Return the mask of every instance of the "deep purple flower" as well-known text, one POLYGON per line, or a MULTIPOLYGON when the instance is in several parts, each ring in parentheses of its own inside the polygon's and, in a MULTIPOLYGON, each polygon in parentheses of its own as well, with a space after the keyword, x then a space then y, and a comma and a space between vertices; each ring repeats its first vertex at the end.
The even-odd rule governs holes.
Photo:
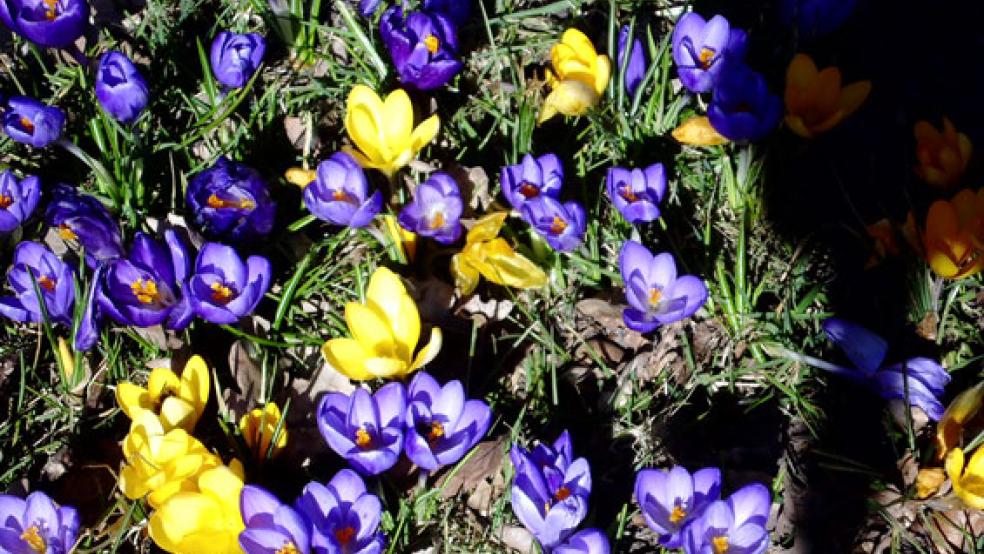
POLYGON ((233 242, 238 242, 264 237, 272 230, 277 206, 271 199, 267 185, 257 171, 243 164, 220 157, 212 167, 197 174, 187 186, 186 201, 195 221, 207 234, 233 242))
POLYGON ((529 154, 525 154, 520 164, 502 167, 500 175, 501 187, 504 195, 513 207, 518 210, 529 200, 541 196, 548 196, 555 199, 559 196, 564 177, 563 168, 559 159, 555 154, 549 153, 536 158, 529 154))
POLYGON ((706 302, 708 291, 702 279, 691 275, 677 276, 676 265, 671 253, 662 253, 655 256, 638 242, 630 240, 623 245, 619 255, 619 265, 629 306, 623 313, 623 319, 628 327, 641 333, 651 332, 659 326, 677 321, 691 316, 706 302))
POLYGON ((365 475, 375 475, 390 469, 398 461, 404 442, 403 426, 406 407, 406 390, 401 383, 394 382, 383 386, 373 396, 364 388, 357 388, 350 396, 340 393, 328 393, 321 399, 317 414, 318 427, 330 448, 343 457, 358 471, 365 475))
POLYGON ((609 197, 618 210, 626 220, 632 223, 655 221, 660 215, 659 205, 666 192, 667 183, 665 170, 663 164, 657 163, 643 169, 630 169, 615 167, 609 169, 606 179, 606 189, 609 197))
POLYGON ((336 225, 358 228, 367 227, 382 208, 382 195, 378 190, 369 195, 367 179, 363 169, 347 152, 337 152, 327 160, 321 162, 317 169, 317 178, 304 188, 303 196, 304 202, 309 211, 320 219, 336 225))
POLYGON ((79 192, 77 188, 64 184, 58 184, 52 190, 52 199, 46 208, 45 223, 57 232, 63 240, 76 242, 84 249, 86 260, 90 267, 95 267, 104 261, 122 256, 124 252, 119 225, 104 205, 95 197, 79 192))
POLYGON ((491 422, 492 412, 488 405, 480 400, 466 400, 463 385, 459 380, 453 380, 441 387, 434 378, 424 372, 418 372, 410 384, 408 395, 408 405, 406 413, 406 428, 405 449, 407 457, 421 468, 432 472, 442 466, 456 463, 485 435, 491 422))
POLYGON ((88 22, 89 8, 86 0, 1 0, 0 5, 0 20, 12 31, 37 44, 45 47, 62 48, 70 47, 82 34, 88 22))
POLYGON ((551 550, 549 554, 609 554, 610 550, 610 545, 606 534, 598 529, 590 528, 575 533, 551 550))
POLYGON ((625 25, 620 30, 618 42, 618 49, 619 71, 624 67, 624 86, 630 100, 634 96, 646 73, 648 68, 646 51, 641 40, 632 36, 631 49, 628 53, 628 60, 626 60, 626 50, 629 46, 629 26, 625 25))
POLYGON ((714 129, 727 138, 736 141, 753 141, 762 138, 772 131, 778 123, 783 111, 782 99, 769 92, 767 84, 762 76, 741 63, 727 63, 722 70, 715 87, 712 99, 708 107, 708 118, 714 129))
POLYGON ((13 264, 6 275, 14 296, 0 297, 0 314, 16 321, 36 323, 42 321, 42 312, 36 291, 40 292, 50 321, 71 327, 75 294, 73 269, 40 243, 26 241, 17 245, 13 258, 13 264))
POLYGON ((391 55, 401 81, 405 84, 421 90, 430 90, 443 86, 453 78, 462 68, 461 62, 456 59, 457 45, 456 29, 450 19, 438 13, 412 12, 405 16, 401 6, 393 6, 383 13, 380 24, 380 34, 391 55))
POLYGON ((361 477, 351 470, 342 469, 325 486, 313 481, 307 485, 295 505, 298 511, 313 524, 312 539, 312 551, 318 554, 381 554, 385 545, 385 535, 378 529, 381 518, 382 506, 377 496, 368 492, 361 477))
POLYGON ((402 227, 419 235, 432 238, 443 244, 455 243, 462 231, 460 220, 463 209, 463 204, 457 183, 450 175, 437 171, 415 189, 413 200, 403 208, 398 217, 399 222, 402 227))
POLYGON ((380 4, 380 0, 361 0, 359 5, 359 9, 360 13, 363 17, 369 17, 373 15, 378 8, 380 4))
POLYGON ((61 137, 65 121, 65 114, 59 107, 47 106, 32 98, 23 96, 9 97, 3 116, 3 128, 5 132, 12 140, 39 148, 47 146, 61 137))
POLYGON ((474 0, 424 0, 423 5, 423 10, 432 13, 440 13, 452 21, 455 25, 460 26, 464 24, 470 17, 474 0))
POLYGON ((570 201, 562 204, 557 200, 548 196, 540 196, 524 203, 521 212, 524 218, 554 249, 564 252, 570 252, 577 248, 583 240, 586 230, 586 215, 582 206, 576 202, 570 201))
POLYGON ((805 38, 816 38, 837 30, 853 12, 858 2, 857 0, 782 0, 779 7, 781 19, 788 25, 795 23, 800 35, 805 38))
POLYGON ((0 234, 8 233, 19 227, 31 216, 39 201, 41 194, 40 178, 33 176, 27 176, 19 181, 10 169, 0 172, 0 234))
POLYGON ((660 546, 671 549, 680 548, 683 540, 682 532, 689 523, 699 517, 707 505, 719 499, 721 491, 721 471, 717 468, 706 468, 699 470, 692 475, 682 466, 675 466, 668 471, 653 469, 645 469, 638 472, 635 484, 635 497, 647 525, 659 535, 660 546))
POLYGON ((217 81, 228 88, 239 88, 244 86, 257 70, 263 59, 266 45, 264 37, 255 33, 240 34, 227 31, 223 31, 216 36, 212 43, 210 51, 210 60, 212 71, 217 81))
POLYGON ((256 485, 244 485, 240 497, 240 507, 245 530, 239 534, 239 544, 247 554, 275 554, 279 552, 291 552, 299 554, 309 554, 311 545, 311 523, 291 507, 282 503, 268 491, 256 485))
POLYGON ((118 51, 111 51, 104 54, 100 59, 95 82, 95 94, 103 109, 115 119, 125 124, 133 123, 148 104, 148 86, 144 78, 129 58, 118 51))
POLYGON ((710 92, 715 87, 726 58, 738 62, 744 57, 747 44, 747 34, 741 29, 732 29, 727 19, 720 15, 716 15, 706 22, 699 14, 691 12, 682 16, 677 22, 672 37, 673 58, 676 65, 681 82, 685 88, 695 93, 710 92))
POLYGON ((77 510, 69 506, 58 507, 44 492, 35 491, 23 499, 10 495, 0 495, 0 551, 21 554, 40 552, 51 554, 66 554, 72 550, 77 539, 80 523, 77 510))
POLYGON ((208 242, 204 244, 197 257, 194 271, 186 290, 192 308, 197 315, 206 321, 219 324, 233 324, 243 317, 252 313, 269 288, 271 276, 271 264, 264 256, 249 256, 245 263, 231 246, 208 242))
POLYGON ((765 527, 768 520, 771 504, 771 496, 769 491, 763 484, 755 483, 741 488, 725 500, 717 500, 708 505, 701 516, 686 528, 683 547, 685 554, 717 554, 725 552, 729 554, 763 554, 768 548, 770 543, 768 532, 765 527))

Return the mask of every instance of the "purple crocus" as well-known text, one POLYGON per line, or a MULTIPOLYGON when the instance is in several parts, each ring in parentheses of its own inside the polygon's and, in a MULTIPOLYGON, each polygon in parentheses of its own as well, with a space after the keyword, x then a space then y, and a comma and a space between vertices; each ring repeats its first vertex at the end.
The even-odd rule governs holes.
POLYGON ((77 188, 66 184, 58 184, 52 190, 52 199, 46 208, 45 223, 57 232, 60 238, 66 241, 76 242, 84 249, 86 260, 90 267, 95 267, 104 261, 122 256, 124 252, 120 229, 116 220, 99 200, 92 196, 79 192, 77 188))
POLYGON ((0 234, 6 234, 18 228, 31 216, 39 201, 41 194, 41 188, 40 179, 35 176, 27 176, 19 181, 10 169, 0 172, 0 234))
POLYGON ((702 515, 688 526, 685 532, 683 547, 685 554, 763 554, 768 548, 770 542, 768 532, 765 527, 770 513, 771 499, 769 490, 763 484, 755 483, 741 488, 725 500, 718 500, 711 503, 706 507, 702 515))
POLYGON ((670 549, 680 548, 683 541, 683 531, 689 523, 699 517, 708 504, 719 499, 721 491, 721 471, 717 468, 706 468, 699 470, 692 475, 682 466, 675 466, 668 471, 653 469, 645 469, 638 472, 635 483, 635 497, 647 525, 659 535, 660 546, 670 549))
POLYGON ((623 245, 619 255, 619 265, 629 306, 623 313, 623 319, 628 327, 641 333, 648 333, 660 326, 690 317, 705 303, 709 292, 700 278, 690 275, 678 276, 673 256, 669 253, 662 253, 655 256, 640 243, 630 240, 623 245))
POLYGON ((17 245, 14 254, 12 267, 8 270, 7 278, 14 295, 7 297, 0 297, 0 314, 16 321, 36 323, 42 321, 41 298, 50 321, 68 326, 72 324, 73 307, 75 296, 74 271, 70 266, 61 260, 40 243, 26 241, 17 245), (41 294, 40 300, 36 292, 41 294))
POLYGON ((359 5, 359 10, 360 14, 364 17, 369 17, 373 15, 379 7, 381 0, 360 0, 359 5))
POLYGON ((549 153, 536 158, 529 154, 525 154, 520 164, 503 167, 500 174, 501 187, 504 195, 513 207, 518 210, 529 200, 542 196, 558 198, 564 178, 563 168, 559 159, 555 154, 549 153))
POLYGON ((58 506, 43 492, 37 491, 30 494, 24 499, 9 495, 0 495, 0 551, 21 554, 42 552, 49 554, 66 554, 73 550, 79 532, 80 522, 77 510, 69 506, 58 506))
POLYGON ((240 507, 245 530, 239 534, 239 544, 247 554, 268 554, 285 553, 308 554, 311 550, 311 523, 303 516, 291 507, 282 503, 272 494, 265 489, 255 485, 244 485, 240 497, 240 507))
POLYGON ((622 71, 624 66, 624 86, 629 98, 634 97, 639 86, 642 82, 647 71, 647 56, 642 42, 639 38, 629 36, 630 29, 627 24, 620 29, 618 44, 618 50, 619 70, 622 71), (630 47, 630 38, 632 38, 630 47), (625 58, 628 53, 628 59, 625 58))
POLYGON ((454 178, 444 172, 436 172, 416 188, 413 200, 400 211, 398 219, 401 226, 421 236, 430 237, 443 244, 453 244, 459 237, 462 231, 460 222, 463 206, 459 188, 454 178))
POLYGON ((119 51, 111 51, 106 53, 100 58, 95 81, 95 92, 97 99, 104 110, 121 123, 128 124, 134 122, 147 105, 149 95, 148 86, 144 78, 130 59, 119 51))
POLYGON ((315 482, 308 483, 295 505, 297 510, 312 523, 312 551, 319 554, 380 554, 385 546, 385 536, 378 528, 381 520, 382 506, 377 496, 368 492, 362 478, 354 471, 342 469, 325 485, 315 482))
POLYGON ((575 533, 551 550, 549 554, 609 554, 610 550, 610 545, 606 534, 598 529, 590 528, 575 533))
POLYGON ((772 131, 778 123, 783 111, 782 100, 770 92, 763 76, 738 62, 725 64, 718 79, 707 113, 711 125, 722 135, 731 140, 738 141, 754 141, 762 138, 772 131))
POLYGON ((318 165, 316 179, 304 188, 303 196, 304 202, 309 211, 320 219, 336 225, 360 228, 368 226, 382 208, 382 194, 378 190, 369 195, 367 178, 363 169, 348 153, 338 152, 318 165))
POLYGON ((659 204, 665 195, 667 184, 666 173, 663 164, 657 163, 643 169, 630 169, 615 167, 609 169, 606 179, 606 189, 609 197, 615 206, 625 219, 631 223, 652 222, 660 216, 659 204))
POLYGON ((795 23, 797 30, 803 38, 816 38, 830 33, 838 29, 853 12, 859 0, 782 0, 779 6, 781 19, 788 25, 795 23))
POLYGON ((250 79, 256 71, 261 63, 265 52, 266 44, 264 37, 255 33, 240 34, 227 31, 223 31, 216 36, 212 43, 210 51, 210 62, 212 71, 217 81, 228 88, 239 88, 244 86, 250 79))
POLYGON ((491 423, 492 411, 485 402, 478 400, 466 400, 463 384, 459 381, 453 380, 441 387, 434 378, 424 372, 418 372, 409 386, 406 425, 405 451, 408 458, 418 466, 429 471, 434 471, 442 466, 456 463, 485 435, 491 423))
POLYGON ((439 13, 411 12, 405 16, 402 6, 393 6, 383 13, 380 24, 380 34, 391 55, 402 83, 423 90, 431 90, 443 86, 453 78, 462 68, 461 62, 456 59, 457 45, 456 31, 451 20, 439 13))
POLYGON ((70 47, 83 33, 88 22, 89 8, 86 0, 1 0, 0 5, 0 19, 10 30, 43 47, 62 48, 70 47))
POLYGON ((423 5, 424 11, 441 14, 451 20, 455 25, 460 26, 467 22, 468 18, 470 17, 474 0, 424 0, 423 5))
POLYGON ((47 146, 61 137, 65 121, 65 114, 60 108, 46 105, 32 98, 24 96, 14 96, 7 99, 6 108, 3 114, 3 128, 5 132, 12 140, 38 148, 47 146))
POLYGON ((193 275, 188 283, 187 292, 191 306, 196 315, 209 322, 219 324, 233 324, 243 317, 252 313, 270 286, 271 272, 270 262, 263 256, 249 256, 245 263, 231 246, 208 242, 204 244, 197 257, 193 275))
POLYGON ((365 475, 376 475, 390 469, 398 461, 404 442, 403 426, 406 409, 406 390, 402 384, 394 382, 383 386, 372 396, 365 388, 358 388, 350 395, 339 393, 327 393, 318 406, 317 419, 319 430, 330 448, 343 457, 358 471, 365 475))
POLYGON ((272 230, 277 206, 271 199, 266 183, 257 171, 243 164, 220 157, 212 167, 197 174, 187 186, 186 201, 195 222, 209 235, 233 242, 238 242, 265 237, 272 230))
POLYGON ((710 92, 715 87, 725 59, 740 61, 744 57, 747 45, 747 34, 741 29, 732 29, 728 20, 719 14, 706 21, 698 14, 691 12, 682 16, 677 22, 672 37, 672 52, 681 82, 685 88, 695 93, 710 92))
POLYGON ((582 206, 576 202, 570 201, 563 204, 557 200, 548 196, 540 196, 524 203, 521 212, 523 217, 554 249, 564 252, 570 252, 574 250, 582 243, 586 230, 586 214, 582 206))

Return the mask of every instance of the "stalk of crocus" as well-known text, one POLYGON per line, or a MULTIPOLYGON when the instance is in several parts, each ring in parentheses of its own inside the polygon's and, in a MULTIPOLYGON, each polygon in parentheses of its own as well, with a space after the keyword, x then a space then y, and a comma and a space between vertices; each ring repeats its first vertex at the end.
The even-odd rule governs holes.
POLYGON ((473 1, 467 0, 424 0, 423 5, 424 10, 431 13, 438 13, 450 19, 457 26, 463 25, 467 21, 471 14, 473 1))
POLYGON ((842 87, 840 70, 836 67, 828 67, 820 71, 810 56, 800 53, 795 56, 788 66, 786 77, 785 102, 787 113, 785 119, 787 126, 796 134, 805 138, 811 138, 832 128, 859 108, 871 91, 871 81, 860 81, 842 87))
POLYGON ((186 202, 195 222, 206 234, 234 242, 246 241, 264 237, 272 231, 277 205, 272 201, 266 183, 257 171, 243 164, 220 157, 212 167, 199 173, 189 182, 186 193, 186 202))
POLYGON ((406 407, 406 391, 401 383, 389 383, 371 395, 365 388, 358 388, 350 395, 339 393, 327 393, 319 404, 317 414, 318 428, 330 448, 347 460, 351 466, 364 475, 377 475, 391 468, 398 461, 404 442, 403 426, 406 407))
POLYGON ((521 213, 523 217, 547 242, 553 248, 562 252, 572 252, 582 243, 586 230, 586 214, 582 206, 573 200, 562 204, 557 200, 548 196, 539 196, 524 203, 521 213))
POLYGON ((686 528, 683 546, 684 554, 693 554, 737 552, 744 554, 763 554, 768 548, 770 543, 768 532, 765 527, 769 516, 771 505, 771 496, 769 491, 763 484, 753 483, 738 490, 725 500, 717 500, 711 503, 704 509, 703 514, 686 528))
POLYGON ((179 377, 169 368, 156 368, 151 371, 146 388, 129 382, 120 382, 116 388, 116 397, 118 405, 131 420, 136 421, 143 411, 148 411, 158 417, 162 428, 165 432, 179 427, 190 433, 203 413, 209 397, 210 384, 210 374, 209 369, 201 356, 195 355, 189 359, 179 377))
POLYGON ((12 495, 0 494, 0 551, 14 553, 35 553, 66 554, 72 551, 78 536, 80 521, 77 510, 70 506, 59 506, 43 492, 35 491, 23 499, 12 495))
POLYGON ((442 244, 452 244, 460 237, 462 230, 460 219, 464 207, 456 180, 446 173, 436 172, 415 188, 413 200, 401 210, 398 220, 402 227, 421 236, 430 237, 442 244))
POLYGON ((43 245, 36 242, 26 241, 18 244, 14 251, 12 267, 7 271, 7 279, 14 296, 0 297, 0 314, 16 321, 36 323, 43 321, 41 306, 42 300, 49 321, 71 327, 75 294, 74 272, 71 266, 62 261, 43 245))
POLYGON ((277 404, 269 401, 263 409, 254 409, 247 414, 243 415, 239 422, 239 428, 244 440, 253 453, 255 459, 262 462, 267 459, 268 453, 270 458, 278 456, 286 447, 288 439, 288 433, 285 422, 281 425, 282 414, 277 404), (273 441, 276 435, 276 442, 273 441))
POLYGON ((853 12, 859 0, 782 0, 779 4, 781 18, 785 24, 794 24, 802 38, 816 38, 830 33, 838 29, 853 12))
POLYGON ((362 168, 351 155, 345 152, 338 152, 318 165, 316 179, 304 187, 303 198, 305 205, 311 213, 320 219, 336 225, 360 228, 368 226, 379 212, 382 206, 382 194, 378 190, 369 195, 367 178, 362 168))
POLYGON ((598 104, 608 84, 611 74, 611 62, 607 56, 598 54, 590 40, 579 30, 571 28, 565 31, 560 40, 551 50, 551 67, 547 72, 547 82, 552 90, 544 102, 538 122, 543 123, 558 113, 570 116, 584 115, 588 110, 598 104))
POLYGON ((492 413, 488 405, 480 400, 466 400, 463 384, 454 379, 442 387, 436 380, 425 372, 419 372, 412 381, 409 388, 406 421, 405 451, 408 458, 418 466, 429 471, 434 471, 443 466, 456 463, 485 435, 491 423, 492 413))
POLYGON ((964 451, 960 448, 955 448, 947 455, 945 465, 946 472, 951 481, 954 491, 959 499, 969 508, 979 510, 984 509, 984 488, 981 484, 984 480, 984 448, 978 447, 967 462, 964 451))
POLYGON ((641 40, 635 36, 629 37, 630 28, 627 24, 620 29, 618 41, 618 63, 619 71, 624 71, 624 88, 629 98, 633 98, 646 73, 648 68, 647 55, 641 40))
POLYGON ((120 257, 124 254, 120 229, 118 223, 105 206, 93 196, 81 193, 74 187, 64 184, 59 184, 52 189, 52 199, 49 203, 45 215, 45 223, 57 231, 59 237, 66 241, 76 242, 83 248, 88 265, 93 268, 108 260, 120 257))
POLYGON ((927 121, 918 121, 914 127, 914 135, 917 142, 916 153, 919 164, 915 169, 916 173, 927 183, 937 188, 948 189, 958 184, 966 169, 972 153, 972 143, 966 134, 958 133, 952 122, 944 116, 942 130, 938 130, 927 121))
POLYGON ((753 141, 761 139, 774 129, 782 115, 782 103, 779 97, 770 93, 763 76, 740 63, 727 63, 723 67, 715 85, 713 96, 707 112, 710 123, 722 135, 733 141, 753 141))
POLYGON ((185 288, 191 307, 197 315, 206 321, 219 324, 234 324, 241 318, 252 313, 269 288, 272 270, 270 263, 264 256, 249 256, 244 262, 231 246, 208 242, 204 244, 197 257, 193 274, 185 288))
POLYGON ((669 470, 647 469, 639 471, 636 477, 634 492, 636 501, 648 526, 659 535, 658 541, 661 546, 671 549, 680 548, 683 543, 683 533, 688 524, 701 516, 704 510, 710 503, 719 500, 721 492, 721 471, 717 468, 706 468, 696 471, 692 476, 683 466, 675 466, 669 470))
POLYGON ((0 234, 6 234, 18 228, 31 216, 38 204, 41 194, 41 183, 38 177, 29 175, 19 180, 10 169, 0 172, 0 234))
POLYGON ((439 327, 432 327, 429 343, 416 351, 420 335, 420 318, 416 304, 397 275, 385 267, 378 267, 371 276, 365 295, 365 303, 348 302, 345 307, 346 322, 352 337, 330 339, 322 346, 322 352, 328 363, 351 379, 360 381, 378 378, 393 378, 410 374, 431 361, 438 353, 441 347, 442 335, 439 327))
POLYGON ((609 169, 606 178, 606 190, 611 201, 622 216, 631 223, 649 222, 657 219, 660 215, 659 204, 665 194, 667 185, 666 174, 663 164, 657 163, 643 169, 630 169, 615 167, 609 169))
POLYGON ((149 94, 148 86, 144 78, 130 59, 119 51, 111 51, 106 53, 100 58, 95 81, 95 94, 101 106, 115 119, 125 124, 129 124, 136 120, 148 104, 149 94))
POLYGON ((246 554, 294 553, 299 554, 308 554, 311 550, 311 523, 293 508, 280 502, 277 498, 265 489, 255 485, 247 485, 242 488, 239 500, 240 510, 245 528, 238 537, 239 544, 246 554))
POLYGON ((695 93, 711 92, 716 86, 726 59, 733 62, 740 62, 744 57, 747 46, 747 35, 743 30, 733 29, 727 19, 720 15, 716 15, 707 21, 698 14, 691 12, 682 16, 675 25, 672 37, 672 53, 681 83, 688 90, 695 93))
POLYGON ((967 189, 962 190, 950 200, 937 200, 930 207, 926 217, 926 225, 922 237, 922 245, 927 261, 934 272, 941 277, 951 279, 962 279, 976 274, 984 268, 984 228, 979 224, 984 213, 984 187, 977 192, 967 189))
POLYGON ((249 81, 262 62, 266 46, 264 37, 255 33, 240 34, 227 31, 223 31, 218 34, 213 41, 210 50, 210 60, 211 68, 216 80, 227 88, 241 88, 249 81))
POLYGON ((368 492, 362 478, 352 470, 342 469, 325 485, 315 482, 309 483, 295 503, 296 509, 312 523, 312 548, 314 552, 373 554, 381 554, 385 546, 385 536, 379 528, 382 512, 382 505, 377 496, 368 492))
POLYGON ((43 47, 60 48, 69 48, 83 33, 88 23, 89 9, 86 0, 5 0, 0 3, 0 20, 13 32, 43 47))
POLYGON ((451 260, 450 271, 454 277, 456 286, 463 295, 472 294, 482 277, 494 283, 511 287, 527 289, 540 288, 546 285, 548 281, 546 273, 537 265, 514 250, 506 240, 497 236, 508 214, 504 212, 494 212, 480 219, 467 233, 465 246, 460 253, 454 255, 451 260))
POLYGON ((628 327, 641 333, 649 333, 658 327, 692 316, 705 302, 709 293, 701 278, 690 275, 678 276, 675 261, 670 253, 662 253, 655 256, 640 243, 629 240, 623 246, 619 255, 619 265, 629 306, 623 312, 623 319, 628 327))
POLYGON ((530 154, 525 154, 520 164, 503 167, 500 172, 500 182, 503 194, 513 207, 519 211, 528 200, 541 196, 547 196, 555 199, 559 197, 564 177, 563 167, 558 157, 552 153, 548 153, 535 158, 530 154))
POLYGON ((45 147, 60 138, 63 131, 65 120, 65 114, 60 108, 53 106, 47 106, 32 98, 24 96, 14 96, 7 99, 6 108, 3 113, 3 128, 5 132, 12 140, 38 148, 45 147))
POLYGON ((981 411, 981 407, 984 403, 984 381, 964 391, 951 401, 937 425, 936 437, 937 455, 939 460, 944 460, 947 452, 959 443, 965 426, 976 418, 981 411))
POLYGON ((392 58, 402 83, 420 90, 431 90, 443 86, 459 73, 463 66, 456 58, 457 52, 457 33, 453 23, 442 14, 434 12, 412 12, 404 16, 403 7, 393 6, 383 13, 380 23, 380 34, 392 58))

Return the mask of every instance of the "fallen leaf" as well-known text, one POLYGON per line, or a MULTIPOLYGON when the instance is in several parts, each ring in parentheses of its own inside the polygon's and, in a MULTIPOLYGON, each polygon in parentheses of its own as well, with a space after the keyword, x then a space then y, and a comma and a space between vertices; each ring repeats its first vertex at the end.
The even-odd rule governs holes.
POLYGON ((481 483, 501 472, 508 442, 508 435, 503 435, 495 439, 480 442, 471 456, 457 471, 449 473, 439 479, 437 485, 441 490, 441 496, 445 499, 453 498, 462 492, 471 492, 481 483))

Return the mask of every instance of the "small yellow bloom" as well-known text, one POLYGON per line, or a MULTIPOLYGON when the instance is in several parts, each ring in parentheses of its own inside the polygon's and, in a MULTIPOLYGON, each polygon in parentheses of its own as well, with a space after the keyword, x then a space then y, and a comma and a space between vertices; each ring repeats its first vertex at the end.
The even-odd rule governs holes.
POLYGON ((146 410, 158 415, 165 431, 176 428, 181 428, 191 432, 203 412, 209 397, 209 370, 201 356, 195 355, 188 361, 179 379, 170 369, 156 368, 151 372, 146 389, 128 382, 121 383, 117 386, 116 393, 117 403, 131 420, 136 420, 139 413, 146 410))
POLYGON ((241 418, 239 424, 240 431, 245 441, 252 451, 257 460, 265 460, 269 451, 271 458, 276 457, 286 446, 288 438, 286 424, 280 426, 282 415, 278 405, 270 401, 263 409, 255 409, 241 418), (274 435, 277 435, 276 443, 271 450, 270 446, 274 435), (278 436, 277 427, 281 426, 278 436))
POLYGON ((977 448, 965 467, 965 456, 962 448, 955 448, 947 456, 945 466, 947 474, 953 485, 954 492, 963 503, 972 509, 984 509, 984 448, 977 448))
POLYGON ((934 272, 943 278, 958 279, 973 275, 984 269, 984 208, 984 188, 976 193, 968 189, 963 189, 949 201, 938 200, 931 205, 927 215, 926 226, 923 236, 923 247, 926 258, 934 272))
POLYGON ((291 167, 284 174, 285 179, 290 183, 303 189, 317 178, 317 174, 315 170, 300 168, 302 167, 291 167))
POLYGON ((384 224, 384 235, 388 241, 387 243, 395 252, 403 263, 409 263, 415 259, 417 240, 417 235, 399 225, 397 218, 391 214, 386 214, 382 216, 384 224))
POLYGON ((788 66, 786 80, 785 101, 787 110, 786 123, 793 132, 805 138, 811 138, 832 128, 859 108, 871 91, 871 81, 861 81, 842 87, 840 70, 836 67, 829 67, 820 71, 810 56, 803 54, 797 54, 788 66))
POLYGON ((243 485, 241 469, 234 463, 229 467, 220 465, 203 472, 197 478, 194 489, 175 494, 150 517, 148 528, 150 537, 163 550, 176 554, 240 554, 242 550, 238 541, 239 534, 245 529, 240 510, 240 496, 243 485))
POLYGON ((420 337, 421 323, 416 304, 397 275, 385 267, 380 267, 371 276, 366 292, 366 303, 348 302, 345 307, 346 324, 353 338, 338 338, 327 341, 322 348, 322 353, 329 364, 349 378, 360 381, 381 378, 399 377, 409 374, 430 362, 439 352, 443 336, 438 326, 432 329, 429 342, 414 355, 420 337))
POLYGON ((407 93, 401 89, 395 90, 383 100, 369 87, 357 84, 348 95, 345 119, 345 129, 358 150, 348 151, 363 167, 378 169, 390 177, 413 160, 421 149, 435 138, 440 128, 440 121, 437 115, 433 115, 414 128, 413 123, 413 107, 407 93))
POLYGON ((546 99, 538 123, 546 121, 558 113, 571 116, 581 116, 598 103, 608 84, 611 74, 611 64, 607 55, 599 55, 591 42, 581 31, 572 28, 565 31, 560 41, 551 50, 551 68, 547 74, 547 81, 552 90, 546 99))
POLYGON ((943 468, 924 468, 919 470, 916 480, 917 497, 921 499, 927 498, 933 495, 940 489, 946 478, 943 468))
POLYGON ((477 286, 481 275, 495 284, 525 289, 540 288, 546 285, 548 280, 544 271, 530 260, 515 251, 504 238, 497 237, 507 216, 507 212, 495 212, 487 215, 477 222, 467 233, 465 246, 460 253, 452 257, 450 270, 461 293, 465 295, 471 294, 477 286))
POLYGON ((915 169, 918 175, 929 184, 936 187, 946 189, 957 184, 965 171, 972 153, 972 143, 966 134, 958 133, 951 121, 944 117, 942 133, 927 121, 918 121, 914 127, 914 134, 917 142, 916 151, 919 164, 915 169))
POLYGON ((940 460, 944 459, 949 450, 959 444, 963 430, 967 423, 974 419, 979 412, 984 401, 984 381, 975 386, 959 394, 949 405, 937 425, 936 441, 937 445, 937 455, 940 460))
POLYGON ((685 121, 672 131, 672 135, 679 143, 695 146, 712 146, 721 145, 727 143, 728 139, 722 135, 711 125, 707 116, 694 116, 685 121))
POLYGON ((60 365, 65 377, 66 383, 72 383, 75 367, 75 358, 73 353, 67 342, 63 337, 58 337, 58 353, 60 365))

